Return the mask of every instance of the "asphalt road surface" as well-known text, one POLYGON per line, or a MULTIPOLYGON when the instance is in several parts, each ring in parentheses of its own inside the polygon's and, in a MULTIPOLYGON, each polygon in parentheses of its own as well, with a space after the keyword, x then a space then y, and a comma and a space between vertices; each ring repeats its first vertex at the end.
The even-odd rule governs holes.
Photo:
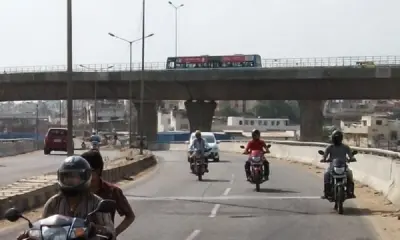
MULTIPOLYGON (((351 201, 345 202, 345 215, 339 215, 333 211, 331 203, 320 199, 322 179, 296 166, 272 160, 271 180, 261 185, 261 192, 254 192, 254 186, 245 181, 243 168, 245 156, 236 154, 222 154, 220 163, 210 163, 210 173, 206 174, 203 182, 199 182, 195 176, 189 173, 189 168, 184 152, 173 151, 169 152, 156 152, 160 157, 160 162, 154 171, 136 182, 125 186, 124 191, 135 211, 137 218, 133 225, 117 238, 120 240, 153 240, 157 239, 170 240, 243 240, 247 239, 256 240, 286 240, 290 239, 303 240, 318 239, 331 240, 367 240, 378 239, 371 225, 363 218, 357 215, 357 211, 351 201)), ((13 239, 21 229, 0 233, 0 239, 13 239)), ((118 216, 117 223, 121 221, 118 216)))
MULTIPOLYGON (((0 158, 0 187, 17 181, 23 178, 35 176, 50 172, 55 172, 60 165, 63 160, 67 157, 66 152, 53 152, 49 155, 44 155, 43 151, 37 151, 29 153, 13 156, 8 157, 0 158)), ((103 157, 107 156, 111 159, 117 157, 120 153, 119 151, 105 150, 101 150, 103 157)), ((80 150, 75 150, 75 154, 80 154, 84 152, 80 150)))

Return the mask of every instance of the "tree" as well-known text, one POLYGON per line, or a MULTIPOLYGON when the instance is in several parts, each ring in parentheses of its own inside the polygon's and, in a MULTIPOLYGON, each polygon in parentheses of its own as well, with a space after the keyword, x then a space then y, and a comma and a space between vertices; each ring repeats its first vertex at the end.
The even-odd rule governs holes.
POLYGON ((240 113, 235 109, 228 106, 224 106, 224 107, 220 109, 216 115, 221 116, 227 116, 225 117, 232 116, 240 116, 240 113))
POLYGON ((297 102, 289 102, 277 100, 266 100, 258 102, 260 103, 256 105, 253 110, 256 116, 259 116, 263 118, 289 118, 291 122, 298 123, 300 120, 300 111, 297 102))

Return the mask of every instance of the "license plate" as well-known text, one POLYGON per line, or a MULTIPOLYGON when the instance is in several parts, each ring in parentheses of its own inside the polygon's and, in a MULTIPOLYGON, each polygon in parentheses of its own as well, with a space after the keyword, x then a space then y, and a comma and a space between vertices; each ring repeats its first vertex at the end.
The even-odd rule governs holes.
POLYGON ((61 142, 61 139, 54 139, 54 142, 61 142))

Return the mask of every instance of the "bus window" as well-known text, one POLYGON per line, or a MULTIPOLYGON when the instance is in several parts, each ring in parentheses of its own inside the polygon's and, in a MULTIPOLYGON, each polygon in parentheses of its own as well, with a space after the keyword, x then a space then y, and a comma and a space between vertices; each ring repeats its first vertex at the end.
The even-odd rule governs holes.
POLYGON ((174 69, 175 67, 175 62, 171 61, 170 60, 167 64, 167 69, 174 69))
POLYGON ((174 58, 167 58, 167 62, 166 67, 168 69, 174 69, 175 67, 175 63, 176 59, 174 58))
POLYGON ((262 63, 261 56, 259 55, 255 55, 255 67, 262 67, 262 63))

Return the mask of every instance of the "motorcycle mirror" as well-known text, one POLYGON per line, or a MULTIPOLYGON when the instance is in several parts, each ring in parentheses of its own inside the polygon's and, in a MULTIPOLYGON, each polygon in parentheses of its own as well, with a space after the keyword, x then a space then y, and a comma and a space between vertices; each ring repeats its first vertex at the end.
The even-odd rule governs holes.
POLYGON ((357 150, 353 150, 352 153, 352 155, 354 155, 358 154, 358 151, 357 150))
POLYGON ((22 213, 17 209, 15 208, 11 208, 6 211, 4 216, 7 220, 11 222, 15 222, 22 217, 22 213))
POLYGON ((242 145, 240 145, 240 148, 242 149, 246 148, 242 145))
POLYGON ((318 150, 318 152, 320 155, 324 155, 324 151, 320 150, 318 150))
POLYGON ((219 140, 218 139, 216 143, 219 144, 222 142, 219 140))
POLYGON ((270 148, 271 146, 271 144, 269 144, 268 143, 267 148, 270 148))

